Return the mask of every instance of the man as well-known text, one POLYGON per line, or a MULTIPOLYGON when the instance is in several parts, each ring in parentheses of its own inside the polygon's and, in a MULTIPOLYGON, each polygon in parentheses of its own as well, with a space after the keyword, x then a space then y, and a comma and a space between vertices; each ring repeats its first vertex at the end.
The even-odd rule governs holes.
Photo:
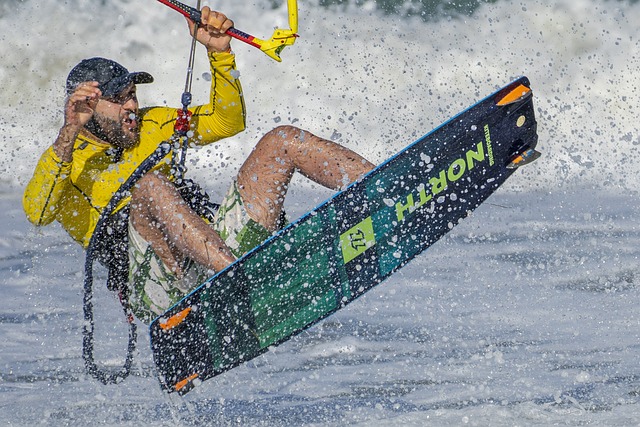
MULTIPOLYGON (((110 218, 124 217, 124 223, 107 228, 113 234, 125 230, 124 238, 120 241, 107 234, 98 236, 109 254, 101 260, 108 265, 124 251, 128 267, 126 301, 139 319, 148 322, 175 303, 213 271, 220 271, 245 252, 260 243, 278 228, 284 197, 292 175, 296 171, 329 188, 339 189, 372 169, 373 165, 350 150, 294 127, 282 126, 268 133, 260 140, 239 171, 212 223, 205 221, 183 197, 174 182, 169 159, 163 160, 136 182, 129 198, 124 199, 110 214, 110 218)), ((68 97, 65 109, 65 121, 55 142, 43 155, 24 194, 23 205, 29 220, 38 226, 57 220, 76 241, 87 247, 102 212, 120 186, 159 145, 171 137, 178 110, 165 107, 138 109, 135 85, 153 82, 151 75, 143 72, 131 73, 119 64, 102 58, 94 58, 80 62, 71 72, 67 80, 68 97)), ((210 103, 192 109, 191 130, 193 143, 204 145, 231 136, 244 129, 244 104, 230 45, 230 37, 224 33, 234 24, 222 14, 204 7, 195 38, 208 49, 213 79, 210 103)), ((192 33, 195 24, 188 21, 192 33)))

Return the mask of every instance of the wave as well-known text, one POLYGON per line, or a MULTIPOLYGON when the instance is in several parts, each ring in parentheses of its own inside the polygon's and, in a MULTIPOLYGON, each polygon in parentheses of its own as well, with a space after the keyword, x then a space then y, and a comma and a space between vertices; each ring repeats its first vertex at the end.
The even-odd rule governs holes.
MULTIPOLYGON (((233 174, 260 135, 277 124, 294 123, 326 137, 331 137, 380 161, 517 76, 526 75, 531 79, 536 98, 541 150, 545 156, 509 181, 510 190, 592 188, 633 191, 640 185, 639 85, 640 31, 632 17, 640 14, 639 2, 601 2, 594 0, 562 0, 547 4, 541 1, 456 2, 460 10, 453 10, 451 2, 328 2, 300 3, 300 40, 283 52, 283 63, 276 63, 251 47, 234 42, 248 109, 248 128, 244 133, 189 155, 193 175, 225 179, 233 174), (424 18, 435 14, 439 19, 424 18)), ((0 120, 0 181, 18 189, 25 185, 41 152, 53 141, 62 122, 65 77, 69 69, 84 57, 100 55, 114 58, 132 70, 152 71, 157 82, 138 91, 142 105, 178 105, 184 84, 189 42, 183 18, 157 2, 74 0, 47 3, 25 0, 15 7, 0 2, 3 54, 0 76, 3 85, 0 120)), ((274 26, 287 26, 286 5, 271 0, 246 5, 233 2, 220 8, 233 19, 238 28, 261 37, 270 36, 274 26)), ((202 50, 198 54, 193 91, 195 103, 204 102, 208 93, 207 70, 202 50)))

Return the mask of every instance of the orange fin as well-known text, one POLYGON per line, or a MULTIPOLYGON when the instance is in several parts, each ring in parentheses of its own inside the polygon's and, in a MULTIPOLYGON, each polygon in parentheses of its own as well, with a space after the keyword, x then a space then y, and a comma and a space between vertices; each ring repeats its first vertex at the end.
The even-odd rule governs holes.
POLYGON ((497 102, 497 106, 504 106, 518 101, 525 98, 527 96, 532 92, 530 88, 520 84, 513 89, 505 95, 499 100, 497 102))

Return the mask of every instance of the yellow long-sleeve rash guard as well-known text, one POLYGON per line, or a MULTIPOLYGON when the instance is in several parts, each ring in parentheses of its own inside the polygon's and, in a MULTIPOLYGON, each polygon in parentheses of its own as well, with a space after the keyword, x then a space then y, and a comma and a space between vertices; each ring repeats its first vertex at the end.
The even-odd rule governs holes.
MULTIPOLYGON (((25 189, 23 200, 23 207, 28 219, 35 225, 48 225, 56 219, 72 237, 86 249, 102 212, 120 186, 133 174, 136 169, 163 141, 167 141, 173 135, 178 109, 165 107, 152 107, 140 109, 140 141, 136 146, 125 150, 118 161, 114 161, 112 146, 83 134, 79 135, 74 144, 73 160, 69 163, 62 162, 51 146, 42 155, 32 178, 25 189)), ((194 134, 189 143, 205 145, 236 134, 245 129, 245 107, 240 82, 235 76, 235 56, 230 53, 209 53, 212 76, 210 103, 192 108, 191 128, 194 134)), ((169 176, 170 154, 153 169, 169 176)), ((129 203, 127 198, 121 202, 116 211, 129 203)))

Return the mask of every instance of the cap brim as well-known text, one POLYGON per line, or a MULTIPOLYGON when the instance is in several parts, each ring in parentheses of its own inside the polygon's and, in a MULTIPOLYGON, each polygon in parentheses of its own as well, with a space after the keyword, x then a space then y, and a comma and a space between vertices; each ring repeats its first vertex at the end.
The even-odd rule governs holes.
POLYGON ((154 79, 152 75, 146 72, 133 72, 135 73, 130 73, 111 80, 105 84, 100 86, 103 96, 114 96, 119 94, 126 89, 127 86, 132 83, 137 84, 153 83, 154 79))
POLYGON ((155 80, 154 79, 152 75, 146 72, 136 72, 128 74, 132 77, 133 84, 144 84, 151 83, 155 80))

